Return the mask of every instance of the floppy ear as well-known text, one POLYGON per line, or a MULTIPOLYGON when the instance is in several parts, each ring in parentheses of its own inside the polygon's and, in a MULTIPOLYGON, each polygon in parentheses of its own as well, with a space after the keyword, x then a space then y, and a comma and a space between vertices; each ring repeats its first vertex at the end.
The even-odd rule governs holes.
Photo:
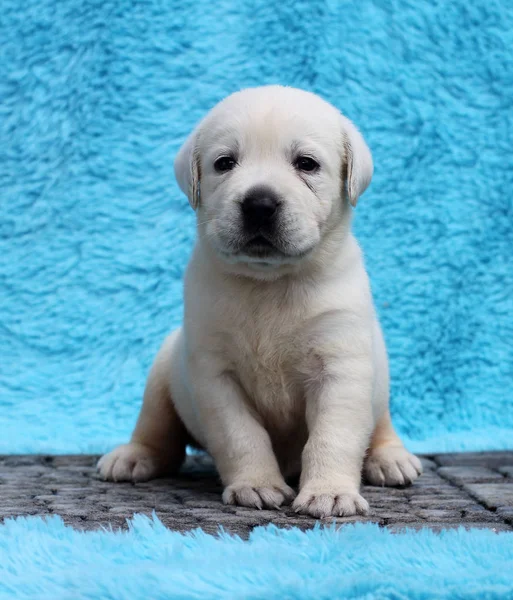
POLYGON ((186 194, 193 209, 196 210, 200 200, 200 169, 199 154, 197 148, 197 141, 198 129, 196 128, 189 136, 183 144, 175 158, 174 165, 175 176, 181 190, 186 194))
POLYGON ((371 180, 373 173, 373 163, 371 153, 362 135, 350 120, 341 115, 342 120, 343 138, 343 142, 345 155, 345 163, 343 167, 343 184, 348 198, 352 206, 356 206, 358 199, 364 192, 367 188, 371 180))

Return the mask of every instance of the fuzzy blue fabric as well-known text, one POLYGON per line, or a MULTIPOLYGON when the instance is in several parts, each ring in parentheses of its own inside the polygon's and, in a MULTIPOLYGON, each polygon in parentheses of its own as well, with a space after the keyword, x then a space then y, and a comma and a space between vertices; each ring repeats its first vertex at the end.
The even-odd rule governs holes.
POLYGON ((194 215, 173 179, 172 162, 177 149, 197 120, 216 102, 239 88, 270 83, 288 84, 315 91, 336 105, 362 129, 372 150, 376 167, 374 181, 356 209, 355 230, 363 247, 391 357, 393 415, 399 430, 414 451, 513 448, 513 269, 511 262, 513 235, 513 3, 509 0, 400 1, 396 0, 282 0, 274 4, 263 0, 100 0, 2 0, 0 26, 0 452, 101 452, 128 438, 139 409, 146 373, 164 335, 182 320, 182 276, 194 240, 194 215))
POLYGON ((158 521, 139 516, 132 521, 129 532, 79 532, 65 526, 57 516, 45 521, 39 518, 10 520, 0 527, 0 600, 80 600, 197 599, 336 600, 340 599, 423 600, 427 598, 493 600, 513 597, 513 533, 496 533, 485 530, 451 530, 439 535, 427 530, 394 534, 375 525, 352 525, 340 529, 328 528, 305 532, 268 527, 254 530, 248 543, 227 535, 217 538, 200 531, 185 535, 169 531, 158 521))

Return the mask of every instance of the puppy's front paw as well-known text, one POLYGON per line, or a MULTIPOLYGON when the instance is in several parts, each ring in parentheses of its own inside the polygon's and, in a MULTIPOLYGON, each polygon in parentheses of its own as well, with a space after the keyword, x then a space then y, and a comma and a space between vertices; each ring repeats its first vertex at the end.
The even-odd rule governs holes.
POLYGON ((372 485, 379 486, 402 486, 411 484, 422 472, 422 466, 420 460, 415 456, 411 454, 403 447, 380 447, 371 451, 365 463, 364 470, 365 481, 372 485))
POLYGON ((342 487, 338 488, 328 483, 324 484, 322 482, 313 484, 306 484, 301 490, 293 504, 292 508, 298 513, 318 518, 324 518, 332 516, 341 517, 347 517, 355 515, 366 515, 369 510, 369 506, 366 500, 359 494, 357 490, 350 487, 346 488, 342 487))
POLYGON ((137 443, 130 443, 118 447, 101 458, 98 463, 97 468, 103 479, 117 482, 126 481, 142 482, 158 476, 162 473, 162 466, 155 451, 147 446, 137 443))
POLYGON ((235 483, 226 487, 223 493, 223 501, 225 504, 245 506, 260 509, 264 508, 277 509, 283 504, 289 504, 295 496, 295 491, 283 482, 279 481, 265 484, 248 481, 246 482, 235 483))

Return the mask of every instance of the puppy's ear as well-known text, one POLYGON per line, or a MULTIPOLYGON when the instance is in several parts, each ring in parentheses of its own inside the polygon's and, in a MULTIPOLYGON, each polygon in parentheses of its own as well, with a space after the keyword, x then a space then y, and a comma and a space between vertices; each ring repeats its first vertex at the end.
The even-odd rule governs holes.
POLYGON ((352 206, 356 206, 358 199, 364 192, 367 188, 371 180, 373 173, 373 163, 371 153, 362 135, 350 120, 341 115, 342 122, 343 140, 345 159, 343 167, 343 185, 348 198, 352 206))
POLYGON ((175 176, 181 190, 186 194, 193 209, 195 210, 199 204, 200 200, 200 168, 199 155, 197 145, 198 130, 196 128, 189 136, 183 144, 175 158, 174 165, 175 176))

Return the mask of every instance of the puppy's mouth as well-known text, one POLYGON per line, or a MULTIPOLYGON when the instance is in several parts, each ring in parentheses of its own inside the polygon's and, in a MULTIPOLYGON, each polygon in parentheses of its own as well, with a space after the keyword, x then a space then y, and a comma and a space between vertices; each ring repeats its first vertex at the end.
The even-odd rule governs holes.
POLYGON ((291 264, 296 263, 310 253, 312 248, 301 250, 294 248, 290 248, 278 239, 268 237, 264 234, 260 233, 248 239, 244 240, 235 247, 232 247, 231 251, 223 252, 224 258, 230 262, 251 264, 257 267, 269 268, 279 266, 285 264, 291 264))
POLYGON ((270 256, 283 255, 284 253, 277 248, 271 241, 262 235, 257 235, 245 243, 239 251, 240 254, 244 254, 248 256, 260 258, 265 258, 270 256))
POLYGON ((221 244, 214 246, 224 261, 233 264, 241 263, 267 269, 287 265, 296 264, 309 255, 315 249, 315 244, 307 248, 298 246, 290 242, 278 232, 268 232, 260 230, 253 233, 232 231, 229 236, 220 240, 221 244))

